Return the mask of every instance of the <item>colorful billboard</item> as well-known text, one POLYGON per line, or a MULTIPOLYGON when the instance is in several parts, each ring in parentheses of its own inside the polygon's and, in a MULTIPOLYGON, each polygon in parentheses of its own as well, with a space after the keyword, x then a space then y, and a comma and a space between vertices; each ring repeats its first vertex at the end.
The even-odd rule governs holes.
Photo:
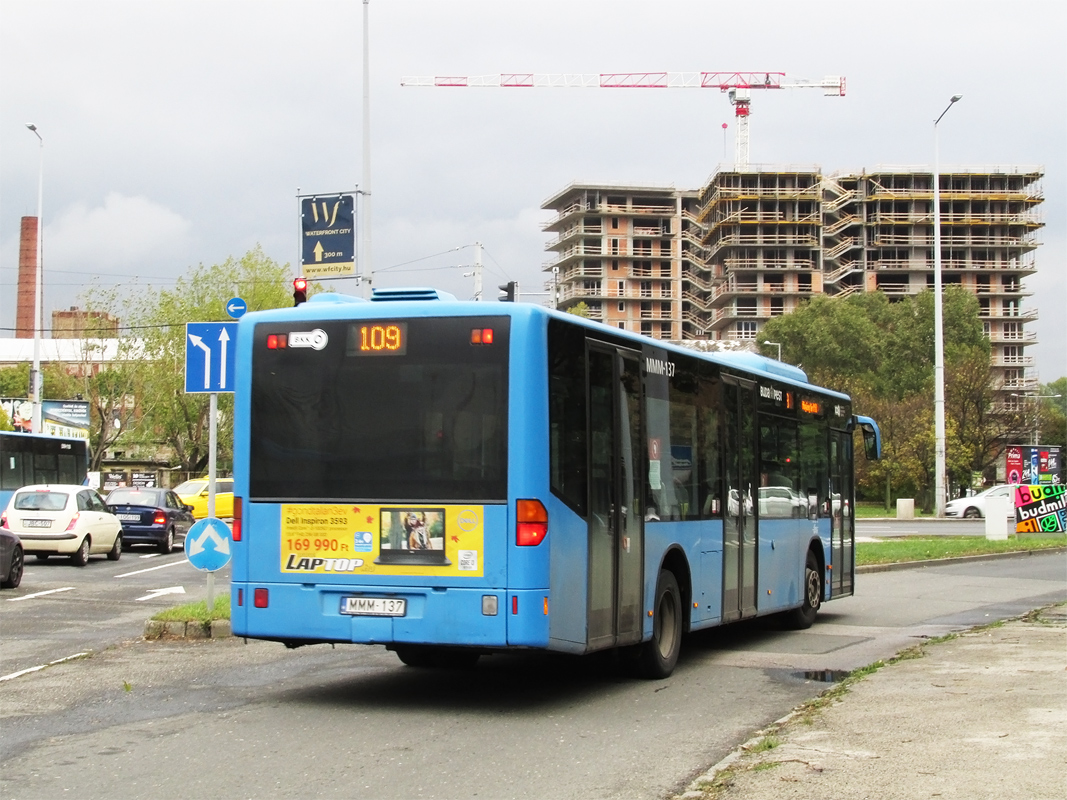
POLYGON ((1062 533, 1067 531, 1067 488, 1062 484, 1055 485, 1020 485, 1015 488, 1016 533, 1062 533))
POLYGON ((1006 452, 1006 482, 1011 484, 1048 485, 1062 483, 1062 448, 1054 446, 1011 445, 1006 452))

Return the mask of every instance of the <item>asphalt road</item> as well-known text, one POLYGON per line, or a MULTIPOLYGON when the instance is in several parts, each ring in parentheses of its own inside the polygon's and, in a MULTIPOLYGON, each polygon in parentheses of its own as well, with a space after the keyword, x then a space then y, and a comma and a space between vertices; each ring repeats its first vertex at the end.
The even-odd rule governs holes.
MULTIPOLYGON (((20 589, 0 591, 0 625, 4 643, 0 650, 0 678, 11 673, 86 651, 98 652, 118 642, 138 636, 143 630, 145 620, 160 609, 186 601, 206 599, 206 574, 191 567, 181 549, 165 557, 146 549, 134 549, 124 553, 118 562, 107 561, 103 556, 93 556, 84 568, 73 567, 67 558, 52 557, 43 562, 29 557, 20 589)), ((228 591, 229 568, 216 573, 216 595, 228 591)))
MULTIPOLYGON (((682 787, 758 729, 819 692, 824 685, 804 674, 855 669, 922 639, 1011 616, 1067 598, 1067 556, 1063 552, 858 576, 858 595, 828 604, 813 629, 801 632, 780 631, 768 623, 745 623, 687 637, 678 669, 668 681, 631 680, 608 658, 581 659, 533 654, 485 657, 473 671, 447 672, 407 668, 383 648, 315 646, 294 651, 263 642, 132 642, 0 683, 0 795, 7 797, 182 797, 212 795, 240 797, 497 798, 660 798, 682 787)), ((10 606, 0 608, 6 651, 10 606)), ((178 566, 157 571, 177 576, 178 566)), ((155 588, 179 583, 155 580, 155 588)))
MULTIPOLYGON (((920 518, 912 520, 898 520, 891 518, 883 519, 861 519, 856 521, 856 537, 942 536, 986 536, 986 519, 940 519, 920 518)), ((1005 519, 1003 531, 1007 533, 1014 533, 1015 527, 1014 520, 1005 519)))

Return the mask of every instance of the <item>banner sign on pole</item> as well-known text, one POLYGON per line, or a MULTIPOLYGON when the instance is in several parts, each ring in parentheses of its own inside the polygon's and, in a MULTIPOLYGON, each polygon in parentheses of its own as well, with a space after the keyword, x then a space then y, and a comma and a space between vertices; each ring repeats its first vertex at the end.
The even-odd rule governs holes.
POLYGON ((301 197, 301 214, 301 260, 302 274, 309 278, 329 276, 354 275, 356 270, 355 255, 355 203, 354 194, 336 194, 301 197))

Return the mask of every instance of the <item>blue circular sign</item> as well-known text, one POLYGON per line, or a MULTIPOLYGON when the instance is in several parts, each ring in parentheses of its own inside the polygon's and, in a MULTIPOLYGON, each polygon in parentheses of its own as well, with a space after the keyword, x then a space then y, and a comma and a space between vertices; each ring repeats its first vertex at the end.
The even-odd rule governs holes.
POLYGON ((213 572, 220 570, 229 563, 231 556, 231 535, 228 526, 219 519, 209 517, 196 522, 190 529, 185 539, 184 546, 185 552, 190 564, 200 571, 213 572))
POLYGON ((232 318, 238 319, 246 313, 247 309, 247 303, 242 298, 234 297, 229 300, 226 304, 226 310, 229 316, 232 318))

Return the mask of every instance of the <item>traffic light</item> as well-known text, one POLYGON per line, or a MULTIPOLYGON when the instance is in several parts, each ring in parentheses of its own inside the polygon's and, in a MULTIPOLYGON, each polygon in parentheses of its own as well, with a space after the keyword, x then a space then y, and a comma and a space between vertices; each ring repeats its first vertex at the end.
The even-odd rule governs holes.
POLYGON ((497 299, 502 302, 515 302, 515 297, 517 285, 516 281, 510 281, 507 283, 499 286, 499 289, 504 293, 497 299))
POLYGON ((294 306, 298 306, 307 301, 307 279, 301 276, 294 279, 293 284, 294 292, 293 290, 294 306))

